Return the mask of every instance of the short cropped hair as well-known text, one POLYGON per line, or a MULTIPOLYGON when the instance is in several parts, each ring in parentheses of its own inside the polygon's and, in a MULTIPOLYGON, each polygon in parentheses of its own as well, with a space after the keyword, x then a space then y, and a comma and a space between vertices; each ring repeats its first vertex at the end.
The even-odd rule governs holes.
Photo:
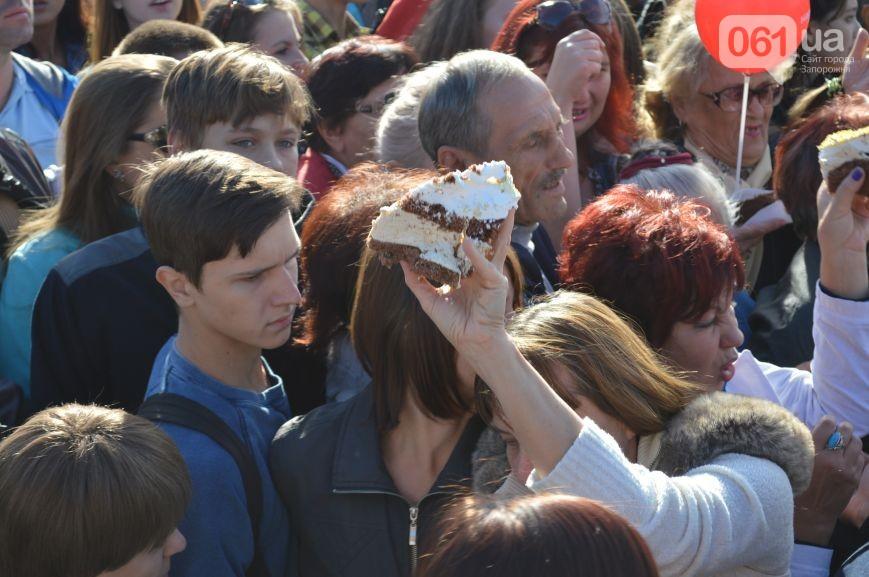
POLYGON ((185 513, 191 494, 191 485, 185 463, 174 443, 163 431, 145 419, 117 409, 73 404, 42 410, 16 429, 0 445, 0 564, 0 574, 18 577, 90 577, 122 567, 137 555, 161 545, 175 529, 185 513))
POLYGON ((395 98, 385 109, 378 123, 375 149, 378 161, 393 164, 403 168, 433 168, 434 164, 422 147, 418 120, 421 97, 428 88, 431 81, 442 73, 446 67, 446 62, 434 62, 428 66, 407 75, 395 98))
POLYGON ((564 287, 595 295, 635 322, 653 348, 661 348, 677 322, 695 320, 715 305, 722 294, 741 289, 745 281, 744 265, 736 244, 725 227, 712 222, 706 208, 692 200, 679 199, 670 192, 645 191, 633 185, 618 185, 589 205, 568 223, 564 231, 559 271, 564 287))
POLYGON ((310 99, 300 80, 277 60, 247 46, 233 44, 222 48, 193 54, 181 61, 168 77, 162 98, 167 112, 169 132, 176 135, 182 148, 190 150, 200 147, 208 126, 222 122, 228 122, 236 126, 247 120, 266 114, 274 114, 280 117, 287 117, 301 129, 310 115, 310 99))
POLYGON ((146 21, 127 35, 114 50, 113 55, 128 54, 153 54, 173 57, 184 56, 203 50, 209 50, 222 47, 223 43, 212 33, 198 26, 174 20, 161 20, 146 21))
POLYGON ((626 520, 599 503, 575 496, 550 494, 525 496, 505 501, 488 496, 468 496, 453 503, 444 512, 437 531, 433 532, 435 544, 424 543, 424 549, 433 553, 421 558, 419 577, 528 577, 561 577, 569 575, 588 577, 630 576, 635 577, 658 577, 659 573, 650 550, 640 534, 626 520))
POLYGON ((419 132, 424 150, 436 163, 438 150, 443 146, 453 146, 484 157, 488 149, 488 138, 492 123, 489 113, 478 106, 479 99, 500 83, 512 78, 530 76, 536 78, 521 60, 509 55, 483 50, 474 50, 452 57, 442 74, 435 78, 421 100, 419 114, 419 132))
POLYGON ((307 83, 317 113, 311 124, 308 142, 315 151, 328 153, 328 145, 320 133, 319 126, 338 127, 354 114, 356 102, 364 97, 374 88, 393 77, 405 74, 419 61, 415 52, 406 44, 374 36, 364 36, 346 40, 326 50, 313 60, 306 77, 307 83))
POLYGON ((732 227, 733 220, 723 184, 703 164, 695 162, 694 164, 673 164, 657 167, 650 167, 641 170, 631 177, 620 181, 624 184, 633 184, 644 190, 666 190, 681 198, 693 198, 705 205, 710 210, 710 215, 715 222, 728 227, 732 227))
POLYGON ((236 247, 242 259, 251 251, 262 234, 288 212, 298 209, 303 190, 294 179, 233 153, 201 150, 171 157, 154 165, 143 175, 134 193, 140 212, 140 220, 157 264, 169 266, 184 274, 196 287, 200 287, 202 269, 206 263, 223 259, 236 247))

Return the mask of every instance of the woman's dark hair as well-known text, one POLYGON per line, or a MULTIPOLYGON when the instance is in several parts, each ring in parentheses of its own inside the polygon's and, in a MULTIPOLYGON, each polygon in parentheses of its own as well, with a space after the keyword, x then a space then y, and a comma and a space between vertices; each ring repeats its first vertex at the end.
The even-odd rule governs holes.
POLYGON ((579 497, 551 494, 527 496, 505 501, 483 496, 469 496, 457 501, 445 511, 439 530, 433 533, 437 541, 424 549, 432 553, 422 557, 417 577, 561 577, 579 575, 590 577, 628 576, 635 577, 658 577, 657 567, 648 546, 636 530, 624 519, 599 503, 579 497))
POLYGON ((344 41, 324 52, 313 61, 306 80, 315 108, 315 117, 311 122, 308 143, 317 152, 328 152, 328 146, 319 131, 319 126, 338 127, 353 114, 355 103, 366 96, 372 89, 394 76, 407 73, 419 60, 410 47, 402 43, 373 36, 365 36, 344 41))
POLYGON ((836 98, 804 119, 799 121, 787 130, 775 149, 775 171, 773 177, 773 188, 792 218, 795 231, 803 238, 816 240, 818 220, 816 197, 822 178, 818 158, 818 147, 829 134, 845 129, 858 129, 869 125, 869 96, 858 92, 852 95, 843 95, 836 98))
MULTIPOLYGON (((609 25, 591 25, 579 13, 568 16, 555 30, 548 30, 536 25, 536 9, 541 0, 521 0, 510 13, 492 46, 495 51, 515 55, 532 68, 552 60, 559 41, 573 32, 583 29, 589 29, 601 38, 605 45, 610 64, 611 85, 602 114, 594 126, 594 130, 620 152, 628 152, 636 130, 634 107, 634 92, 625 69, 623 54, 623 43, 615 15, 609 25), (538 54, 535 49, 543 47, 542 53, 538 54)), ((583 151, 588 147, 582 146, 583 151)))
MULTIPOLYGON (((82 12, 81 0, 65 0, 64 4, 57 17, 56 34, 57 39, 62 46, 75 45, 79 45, 86 49, 87 43, 87 28, 86 15, 82 12)), ((26 46, 33 46, 29 42, 26 46)))
POLYGON ((395 202, 407 189, 430 179, 433 174, 422 171, 401 171, 394 169, 388 172, 382 167, 367 162, 352 169, 338 181, 328 194, 316 203, 305 223, 301 237, 300 270, 305 302, 301 333, 295 342, 317 353, 324 352, 335 335, 349 326, 360 260, 371 225, 381 208, 395 202))
POLYGON ((407 42, 418 52, 421 62, 430 62, 449 59, 460 52, 487 47, 482 44, 482 25, 487 0, 434 0, 429 6, 418 27, 407 42))

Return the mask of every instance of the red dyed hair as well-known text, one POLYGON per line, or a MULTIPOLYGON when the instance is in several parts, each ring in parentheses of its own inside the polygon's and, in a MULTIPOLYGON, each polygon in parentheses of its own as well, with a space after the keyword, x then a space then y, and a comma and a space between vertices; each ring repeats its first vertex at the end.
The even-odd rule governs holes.
POLYGON ((556 46, 561 39, 578 30, 588 29, 598 35, 605 44, 610 63, 611 85, 602 114, 593 127, 601 136, 605 138, 621 153, 628 153, 636 131, 634 116, 634 92, 626 73, 623 58, 623 43, 614 14, 609 25, 592 25, 578 14, 566 18, 559 27, 550 32, 536 25, 536 7, 542 0, 522 0, 511 11, 491 47, 492 50, 517 56, 527 64, 531 48, 540 46, 544 49, 541 62, 551 62, 556 46))
POLYGON ((560 258, 560 277, 567 288, 595 295, 635 322, 653 347, 660 348, 669 336, 675 322, 694 320, 716 305, 723 292, 741 288, 745 280, 744 267, 737 246, 724 227, 713 222, 709 215, 709 209, 692 200, 678 198, 669 192, 645 191, 634 185, 617 185, 587 207, 569 222, 565 229, 560 258))

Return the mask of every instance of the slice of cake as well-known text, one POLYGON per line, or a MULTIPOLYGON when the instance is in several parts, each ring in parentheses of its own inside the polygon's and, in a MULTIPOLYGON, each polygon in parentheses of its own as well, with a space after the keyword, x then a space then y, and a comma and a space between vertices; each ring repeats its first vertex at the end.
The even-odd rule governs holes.
MULTIPOLYGON (((869 172, 869 126, 856 130, 844 130, 828 135, 819 147, 819 162, 823 177, 827 182, 830 192, 835 193, 842 181, 858 166, 863 167, 864 173, 869 172)), ((869 196, 869 178, 866 178, 858 194, 869 196)))
POLYGON ((455 286, 470 273, 471 264, 461 247, 464 236, 470 237, 479 251, 489 257, 501 225, 511 208, 517 207, 520 194, 514 186, 509 167, 502 160, 472 166, 464 171, 457 171, 435 178, 407 193, 395 203, 382 209, 373 223, 368 239, 368 246, 379 253, 382 262, 389 265, 401 260, 408 261, 416 272, 437 283, 455 286))

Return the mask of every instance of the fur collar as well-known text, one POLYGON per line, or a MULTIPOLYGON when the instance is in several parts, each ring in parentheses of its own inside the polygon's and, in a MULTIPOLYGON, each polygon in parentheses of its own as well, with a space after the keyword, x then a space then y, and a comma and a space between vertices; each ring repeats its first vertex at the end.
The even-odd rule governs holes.
POLYGON ((787 410, 769 401, 730 393, 717 392, 698 397, 671 419, 662 435, 660 451, 651 467, 672 476, 680 476, 727 453, 738 453, 770 460, 783 469, 789 478, 795 495, 801 494, 810 484, 814 454, 813 440, 807 427, 787 410))

